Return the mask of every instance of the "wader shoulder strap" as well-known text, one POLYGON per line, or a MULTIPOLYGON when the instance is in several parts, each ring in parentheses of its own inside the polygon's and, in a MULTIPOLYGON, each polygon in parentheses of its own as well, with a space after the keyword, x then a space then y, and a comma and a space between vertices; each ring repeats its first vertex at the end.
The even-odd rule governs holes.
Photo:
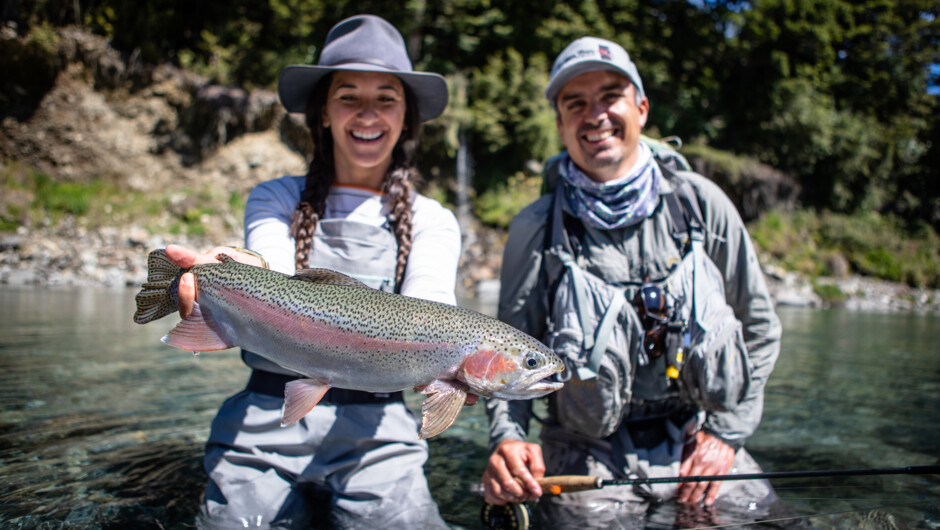
POLYGON ((682 255, 691 250, 690 243, 694 239, 693 235, 704 237, 704 222, 695 193, 688 181, 679 174, 668 167, 660 164, 664 178, 668 179, 673 188, 673 192, 663 194, 664 200, 673 223, 672 237, 673 237, 682 255))
POLYGON ((678 232, 680 224, 686 233, 685 237, 689 245, 689 250, 692 254, 693 260, 693 282, 692 317, 703 330, 707 331, 707 325, 701 315, 703 309, 698 301, 705 300, 704 290, 706 283, 701 277, 705 274, 704 260, 710 259, 704 247, 705 233, 703 217, 694 191, 688 180, 667 168, 663 168, 664 173, 673 185, 674 191, 666 199, 678 232), (676 215, 677 211, 681 211, 682 215, 676 215))
MULTIPOLYGON (((582 349, 590 352, 587 365, 578 369, 579 377, 583 380, 595 378, 618 316, 626 304, 626 299, 623 293, 619 291, 615 292, 599 323, 587 318, 589 312, 587 306, 591 302, 588 296, 588 289, 584 271, 576 262, 576 248, 580 242, 572 242, 571 233, 566 226, 563 205, 564 196, 561 185, 555 191, 549 222, 548 239, 548 247, 570 273, 575 302, 575 307, 583 334, 582 349)), ((550 297, 552 298, 560 277, 549 282, 550 297)), ((572 222, 579 223, 576 219, 572 222)))
MULTIPOLYGON (((583 271, 576 263, 574 250, 564 225, 563 194, 559 187, 555 192, 549 222, 548 239, 549 247, 558 258, 566 269, 570 270, 576 301, 576 307, 581 326, 584 331, 584 349, 592 349, 594 345, 594 323, 585 318, 588 313, 586 305, 588 301, 585 296, 587 289, 583 271)), ((553 297, 560 277, 549 282, 549 296, 553 297)))

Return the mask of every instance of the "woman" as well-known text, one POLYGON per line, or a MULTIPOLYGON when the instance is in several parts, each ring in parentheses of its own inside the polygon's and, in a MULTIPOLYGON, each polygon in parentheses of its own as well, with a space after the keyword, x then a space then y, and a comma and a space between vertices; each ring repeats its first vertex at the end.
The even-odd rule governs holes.
MULTIPOLYGON (((280 74, 278 89, 282 103, 290 112, 304 112, 316 148, 306 177, 285 177, 260 184, 251 193, 245 211, 246 247, 251 250, 218 248, 201 255, 178 246, 169 246, 166 253, 182 267, 213 260, 220 250, 241 261, 289 273, 299 268, 324 267, 347 273, 378 289, 453 304, 460 231, 453 215, 434 200, 413 193, 409 179, 415 176, 407 155, 422 121, 438 116, 447 104, 447 84, 436 74, 413 72, 400 33, 385 20, 365 14, 342 21, 330 31, 317 66, 288 66, 280 74)), ((428 456, 427 443, 418 439, 416 419, 405 406, 401 393, 383 394, 331 389, 310 414, 293 426, 280 428, 284 384, 297 376, 292 373, 246 350, 242 357, 253 370, 246 389, 225 401, 213 423, 204 461, 210 478, 198 524, 207 528, 271 526, 284 527, 332 526, 338 528, 446 528, 430 495, 422 467, 428 456)), ((181 279, 181 313, 190 311, 195 292, 191 274, 181 279)))

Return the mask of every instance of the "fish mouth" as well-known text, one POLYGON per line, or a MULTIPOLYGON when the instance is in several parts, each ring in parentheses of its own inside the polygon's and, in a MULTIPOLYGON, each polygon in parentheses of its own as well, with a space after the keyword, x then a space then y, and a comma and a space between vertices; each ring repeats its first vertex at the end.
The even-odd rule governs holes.
POLYGON ((564 386, 564 383, 550 380, 550 377, 547 377, 529 386, 525 389, 529 392, 536 392, 540 394, 537 397, 543 396, 560 389, 564 386))
POLYGON ((530 399, 542 397, 563 387, 564 383, 551 380, 554 374, 561 371, 560 369, 552 369, 550 370, 543 370, 521 377, 513 383, 493 393, 495 397, 503 399, 530 399))

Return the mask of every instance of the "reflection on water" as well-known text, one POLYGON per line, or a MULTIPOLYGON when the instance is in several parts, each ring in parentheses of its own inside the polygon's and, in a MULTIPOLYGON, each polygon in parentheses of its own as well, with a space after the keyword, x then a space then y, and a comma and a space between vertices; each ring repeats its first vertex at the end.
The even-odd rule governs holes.
MULTIPOLYGON (((182 528, 191 525, 205 481, 200 457, 210 422, 222 400, 242 387, 249 372, 232 350, 193 356, 160 343, 159 338, 175 323, 172 317, 143 327, 132 323, 133 291, 0 288, 0 526, 19 528, 93 526, 182 528)), ((784 310, 781 314, 786 332, 783 353, 768 387, 763 424, 747 446, 766 470, 839 469, 934 464, 940 451, 940 358, 934 354, 940 334, 938 315, 871 314, 830 311, 784 310)), ((775 482, 778 492, 815 527, 940 527, 940 477, 886 476, 775 482)), ((430 441, 432 456, 426 468, 431 488, 445 518, 456 527, 479 528, 480 498, 468 493, 486 465, 486 421, 482 406, 464 409, 453 427, 430 441)), ((411 394, 409 404, 418 410, 421 397, 411 394)))

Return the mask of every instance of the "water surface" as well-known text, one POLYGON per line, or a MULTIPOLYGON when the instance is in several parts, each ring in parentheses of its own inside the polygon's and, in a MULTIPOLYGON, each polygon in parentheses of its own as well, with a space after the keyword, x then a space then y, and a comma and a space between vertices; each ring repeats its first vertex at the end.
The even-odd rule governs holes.
MULTIPOLYGON (((0 526, 8 528, 115 527, 185 528, 191 525, 206 480, 200 458, 210 422, 222 400, 242 388, 249 374, 235 350, 192 355, 164 345, 158 340, 175 322, 173 316, 143 327, 132 323, 133 290, 22 288, 0 287, 0 478, 0 526)), ((766 471, 861 468, 937 464, 940 453, 940 356, 936 355, 940 331, 940 316, 781 309, 785 332, 783 352, 768 386, 763 424, 747 446, 766 471)), ((886 476, 880 477, 775 481, 774 485, 804 523, 819 528, 865 527, 940 528, 940 478, 933 476, 886 476)), ((482 406, 464 409, 454 426, 430 441, 431 457, 426 469, 433 493, 446 520, 457 528, 480 528, 481 498, 469 493, 486 463, 486 419, 482 406)), ((409 402, 417 411, 421 397, 410 395, 409 402)), ((491 304, 475 306, 492 312, 491 304)))

